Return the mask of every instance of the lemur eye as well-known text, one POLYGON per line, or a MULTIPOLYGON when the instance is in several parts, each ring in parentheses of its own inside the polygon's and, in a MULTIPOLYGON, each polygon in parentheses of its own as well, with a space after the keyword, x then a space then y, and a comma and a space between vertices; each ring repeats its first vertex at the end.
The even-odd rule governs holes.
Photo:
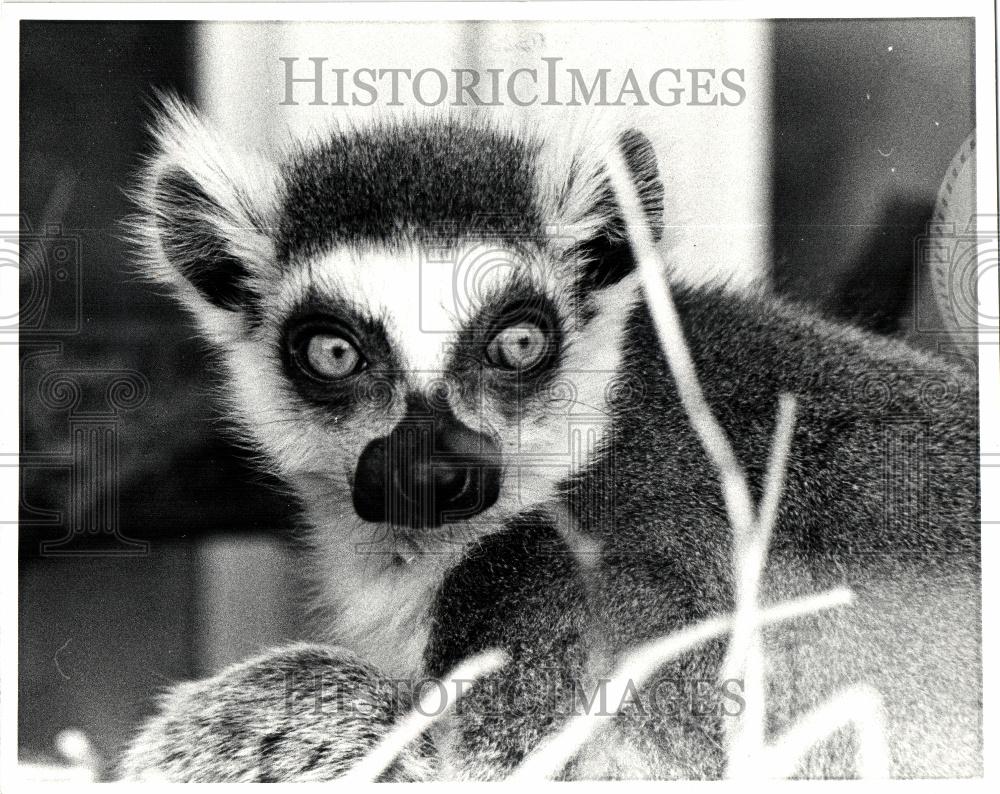
POLYGON ((522 321, 508 326, 497 333, 487 346, 487 358, 492 365, 506 369, 526 371, 534 367, 545 357, 550 345, 548 334, 538 324, 528 321, 522 321))
POLYGON ((316 333, 308 339, 305 348, 305 361, 316 376, 329 379, 339 379, 360 371, 365 363, 355 345, 344 337, 331 333, 316 333))

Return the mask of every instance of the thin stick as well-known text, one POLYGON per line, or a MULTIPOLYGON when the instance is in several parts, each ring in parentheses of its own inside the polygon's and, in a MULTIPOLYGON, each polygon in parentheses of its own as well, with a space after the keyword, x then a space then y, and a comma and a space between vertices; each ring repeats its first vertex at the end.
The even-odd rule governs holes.
MULTIPOLYGON (((700 622, 690 627, 638 647, 625 657, 607 686, 608 701, 615 714, 629 687, 639 688, 666 662, 732 629, 734 622, 733 616, 718 616, 700 622)), ((521 782, 551 778, 558 774, 600 725, 600 719, 611 716, 606 710, 575 716, 556 734, 540 744, 509 778, 508 782, 521 782)), ((837 588, 820 594, 787 601, 756 613, 755 620, 761 625, 787 620, 807 614, 848 604, 853 600, 853 594, 845 588, 837 588)))
POLYGON ((760 518, 756 514, 745 473, 724 431, 705 400, 664 272, 664 263, 654 243, 632 179, 621 153, 616 151, 609 159, 609 176, 627 227, 630 243, 637 259, 646 300, 683 407, 708 456, 719 472, 724 502, 733 534, 733 566, 735 586, 736 625, 723 668, 724 678, 736 678, 743 674, 747 709, 725 727, 729 759, 755 753, 763 745, 765 712, 764 703, 763 662, 753 616, 757 609, 759 583, 763 574, 771 531, 777 512, 794 424, 795 401, 789 394, 780 396, 778 417, 760 518))
POLYGON ((754 521, 754 510, 745 475, 724 431, 715 418, 703 394, 691 356, 685 341, 678 313, 663 271, 663 263, 654 243, 627 166, 620 152, 614 151, 609 158, 608 170, 614 193, 624 216, 631 246, 639 265, 639 272, 648 306, 683 407, 706 452, 718 471, 721 479, 724 500, 730 523, 737 533, 750 532, 754 521))
POLYGON ((584 618, 583 637, 586 654, 585 677, 597 680, 610 674, 613 663, 613 655, 604 630, 601 605, 600 582, 601 546, 598 540, 580 531, 577 521, 569 508, 559 502, 550 510, 555 526, 574 559, 579 577, 584 587, 584 604, 586 611, 584 618))
POLYGON ((470 657, 459 664, 443 681, 450 685, 445 692, 454 687, 454 698, 439 694, 437 688, 422 697, 418 706, 398 722, 394 726, 373 749, 343 776, 341 780, 359 783, 375 781, 395 760, 405 747, 415 740, 432 724, 451 711, 462 693, 461 684, 470 684, 491 673, 508 663, 509 657, 503 651, 489 650, 470 657), (438 701, 439 696, 446 698, 443 704, 438 701))
POLYGON ((853 723, 858 734, 857 772, 861 778, 885 779, 890 777, 890 755, 886 740, 884 707, 881 695, 872 686, 860 685, 840 693, 799 720, 756 760, 760 768, 757 776, 787 777, 795 771, 799 761, 814 744, 846 725, 853 723))
MULTIPOLYGON (((727 436, 705 400, 665 275, 663 262, 655 246, 631 176, 621 153, 615 150, 609 158, 608 171, 614 193, 623 214, 650 313, 685 412, 706 453, 719 474, 724 504, 733 533, 733 563, 736 609, 732 618, 715 618, 646 645, 630 654, 609 686, 623 695, 613 702, 621 703, 627 685, 637 686, 663 662, 729 629, 733 631, 722 670, 730 678, 744 672, 747 708, 726 731, 727 776, 766 772, 762 759, 772 758, 776 748, 765 748, 764 728, 766 715, 763 660, 758 629, 774 610, 759 611, 758 598, 769 542, 777 516, 794 426, 795 401, 789 394, 780 396, 777 422, 759 514, 755 508, 746 477, 727 436)), ((515 781, 557 775, 597 727, 596 715, 587 714, 571 719, 562 731, 541 744, 511 777, 515 781)), ((776 747, 789 751, 810 746, 822 732, 835 729, 849 706, 862 707, 854 689, 843 699, 837 699, 806 716, 776 747)), ((861 768, 869 774, 889 769, 883 718, 868 695, 859 726, 863 738, 861 768)), ((788 604, 799 605, 816 599, 800 599, 788 604)), ((848 591, 831 591, 844 594, 844 603, 852 597, 848 591)), ((811 603, 807 612, 826 607, 811 603)), ((585 576, 594 573, 583 565, 585 576)))
POLYGON ((722 681, 743 678, 746 708, 733 719, 725 722, 725 739, 727 750, 727 777, 745 777, 748 770, 753 768, 751 760, 765 747, 766 700, 763 653, 760 646, 760 637, 753 618, 759 607, 759 596, 770 540, 777 517, 795 422, 795 398, 783 393, 779 398, 779 406, 760 512, 753 531, 744 537, 736 536, 733 542, 733 566, 736 583, 736 621, 722 668, 722 681))
POLYGON ((769 536, 776 522, 790 451, 795 422, 796 400, 792 394, 782 393, 779 397, 779 405, 775 429, 767 471, 764 491, 758 515, 758 527, 769 536))

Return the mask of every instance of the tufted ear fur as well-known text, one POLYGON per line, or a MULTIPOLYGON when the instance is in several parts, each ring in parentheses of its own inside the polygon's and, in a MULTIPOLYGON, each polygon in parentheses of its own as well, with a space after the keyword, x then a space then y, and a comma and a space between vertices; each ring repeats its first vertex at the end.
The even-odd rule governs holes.
MULTIPOLYGON (((665 193, 656 152, 652 142, 641 132, 634 128, 623 133, 619 140, 619 144, 637 187, 638 194, 649 222, 654 242, 659 242, 663 234, 665 193)), ((624 220, 619 217, 618 221, 621 225, 621 235, 625 236, 624 220)))
MULTIPOLYGON (((627 237, 624 220, 616 203, 609 183, 605 182, 602 190, 599 194, 593 211, 605 217, 605 222, 596 234, 579 246, 578 250, 586 259, 587 264, 581 275, 581 284, 590 289, 599 289, 615 284, 635 270, 636 265, 627 237)), ((645 135, 635 128, 622 133, 618 140, 618 144, 635 182, 638 194, 649 223, 654 241, 659 241, 663 232, 664 190, 653 145, 645 135)))
POLYGON ((140 188, 133 194, 140 211, 130 222, 132 234, 141 249, 145 274, 167 285, 184 306, 191 311, 209 336, 216 336, 253 308, 258 285, 274 268, 274 249, 271 232, 274 226, 280 181, 275 167, 254 155, 238 151, 178 100, 165 99, 154 128, 154 151, 145 164, 140 188))
MULTIPOLYGON (((605 154, 600 145, 582 148, 569 165, 564 194, 561 200, 563 224, 576 232, 576 242, 568 252, 580 258, 584 264, 578 275, 579 286, 584 292, 604 288, 617 283, 635 270, 635 263, 627 238, 624 220, 618 207, 605 169, 605 154)), ((659 170, 657 155, 652 143, 643 133, 635 129, 627 129, 610 135, 607 141, 622 152, 633 177, 650 225, 654 240, 662 238, 664 220, 664 189, 659 170)))

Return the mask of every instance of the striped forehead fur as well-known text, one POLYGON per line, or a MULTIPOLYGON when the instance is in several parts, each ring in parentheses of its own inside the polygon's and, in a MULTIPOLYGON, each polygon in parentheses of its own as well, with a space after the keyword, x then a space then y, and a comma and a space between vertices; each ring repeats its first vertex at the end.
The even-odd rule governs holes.
MULTIPOLYGON (((337 245, 394 244, 424 241, 436 243, 467 237, 517 244, 546 242, 555 253, 608 227, 613 211, 604 163, 624 130, 609 119, 590 118, 568 126, 547 127, 538 121, 481 111, 471 116, 430 115, 423 117, 372 119, 355 127, 333 123, 297 145, 282 170, 286 186, 277 245, 281 261, 321 252, 337 245)), ((635 171, 641 186, 657 176, 655 163, 635 171)))
POLYGON ((534 184, 535 145, 506 132, 480 124, 463 124, 447 119, 429 119, 417 124, 392 121, 373 128, 334 133, 316 147, 301 150, 285 169, 286 190, 279 231, 278 250, 282 261, 312 255, 333 246, 413 240, 447 241, 464 236, 539 241, 543 227, 534 184))

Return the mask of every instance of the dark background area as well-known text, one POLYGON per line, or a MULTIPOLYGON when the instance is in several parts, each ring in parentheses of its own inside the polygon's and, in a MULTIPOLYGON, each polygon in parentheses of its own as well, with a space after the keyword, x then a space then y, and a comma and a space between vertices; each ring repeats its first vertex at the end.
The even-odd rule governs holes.
POLYGON ((774 280, 778 290, 886 334, 912 331, 898 320, 910 310, 915 284, 914 240, 926 231, 939 187, 953 156, 974 128, 974 28, 971 20, 955 19, 882 20, 785 20, 774 23, 774 117, 772 201, 774 280))
POLYGON ((132 257, 120 223, 130 210, 125 192, 148 145, 149 102, 156 88, 192 97, 192 26, 180 23, 25 23, 21 27, 20 192, 22 273, 21 286, 21 463, 19 631, 19 737, 24 755, 51 753, 56 732, 69 726, 83 729, 105 757, 113 756, 150 705, 150 697, 169 682, 204 672, 196 641, 197 539, 219 533, 284 533, 293 521, 290 507, 227 439, 211 401, 211 366, 186 317, 174 305, 131 274, 132 257), (107 485, 117 485, 117 499, 83 489, 73 494, 72 465, 103 451, 98 463, 108 469, 107 485), (136 387, 142 393, 109 400, 108 388, 118 380, 136 387), (72 406, 62 400, 61 382, 80 391, 72 406), (109 431, 117 454, 106 448, 109 431))
MULTIPOLYGON (((20 540, 19 728, 22 755, 51 754, 55 733, 70 726, 85 730, 101 753, 114 756, 163 684, 204 672, 197 637, 198 542, 219 536, 288 538, 295 509, 228 439, 210 400, 212 367, 179 308, 130 275, 130 250, 122 239, 120 222, 129 210, 123 191, 148 144, 148 101, 154 88, 193 96, 192 27, 182 23, 31 23, 21 24, 21 212, 22 488, 20 540), (71 480, 74 464, 104 467, 106 488, 91 492, 71 480)), ((924 230, 939 184, 956 149, 973 129, 972 23, 953 20, 864 22, 786 21, 774 23, 773 245, 775 285, 784 293, 885 332, 895 334, 912 298, 914 238, 924 230)))

